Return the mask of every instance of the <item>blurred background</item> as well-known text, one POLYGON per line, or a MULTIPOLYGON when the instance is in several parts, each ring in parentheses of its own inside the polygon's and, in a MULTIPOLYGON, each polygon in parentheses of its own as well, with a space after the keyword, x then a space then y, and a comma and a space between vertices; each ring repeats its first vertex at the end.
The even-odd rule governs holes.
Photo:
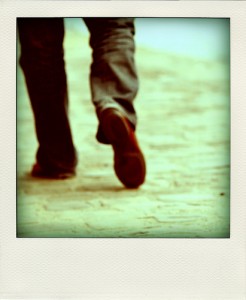
POLYGON ((152 237, 175 238, 228 238, 230 234, 230 19, 192 18, 136 18, 136 62, 139 75, 140 87, 135 103, 138 116, 137 134, 147 161, 147 176, 145 184, 138 190, 127 190, 118 182, 113 170, 112 148, 97 143, 95 139, 97 120, 90 98, 89 77, 91 58, 91 50, 89 46, 89 34, 81 18, 66 18, 64 46, 70 105, 69 114, 74 140, 79 156, 78 174, 74 179, 63 181, 38 180, 30 177, 29 172, 34 161, 37 144, 35 135, 34 122, 23 75, 18 63, 20 48, 17 41, 17 211, 17 236, 22 237, 152 237))
MULTIPOLYGON (((138 46, 143 46, 162 51, 183 55, 190 57, 204 59, 215 60, 228 59, 230 54, 230 24, 229 19, 199 18, 135 18, 136 34, 136 42, 138 46)), ((86 27, 80 18, 66 18, 65 22, 67 29, 80 31, 84 35, 89 35, 86 27)))

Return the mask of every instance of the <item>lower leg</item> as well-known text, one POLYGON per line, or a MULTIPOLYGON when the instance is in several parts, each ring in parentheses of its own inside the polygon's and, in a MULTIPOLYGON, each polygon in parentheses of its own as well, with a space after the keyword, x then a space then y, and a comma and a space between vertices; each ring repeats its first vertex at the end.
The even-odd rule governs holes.
POLYGON ((136 127, 136 113, 133 106, 133 101, 136 95, 138 88, 138 80, 134 60, 134 52, 135 48, 133 36, 134 36, 134 24, 132 19, 128 18, 86 18, 85 21, 90 31, 91 35, 90 44, 93 50, 93 62, 91 66, 91 83, 92 99, 95 106, 99 122, 97 137, 99 142, 112 145, 114 152, 114 170, 119 180, 128 188, 138 188, 145 180, 146 169, 144 157, 138 143, 134 132, 136 127))
MULTIPOLYGON (((90 43, 93 50, 93 61, 91 67, 90 81, 91 85, 92 99, 96 109, 97 115, 100 121, 101 112, 107 107, 116 108, 121 111, 124 116, 129 120, 134 131, 137 123, 136 113, 133 105, 133 101, 136 95, 138 88, 138 81, 134 59, 135 44, 134 43, 134 35, 135 31, 133 18, 83 18, 91 34, 90 43)), ((108 143, 99 124, 97 139, 103 143, 108 143)))
POLYGON ((66 76, 65 71, 63 55, 63 46, 62 46, 64 34, 63 19, 58 18, 40 18, 19 18, 17 22, 21 47, 21 51, 20 64, 25 76, 28 91, 34 115, 37 138, 39 143, 39 147, 37 153, 37 162, 44 168, 49 169, 51 168, 61 170, 70 171, 74 170, 77 162, 76 153, 73 143, 68 117, 68 102, 66 76))

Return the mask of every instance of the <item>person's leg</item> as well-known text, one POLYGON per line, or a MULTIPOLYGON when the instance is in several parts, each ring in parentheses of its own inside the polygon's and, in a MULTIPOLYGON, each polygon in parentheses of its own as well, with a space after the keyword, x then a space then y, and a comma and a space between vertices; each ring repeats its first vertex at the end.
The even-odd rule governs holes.
POLYGON ((67 174, 74 173, 77 162, 76 151, 74 147, 68 117, 68 99, 66 78, 64 62, 63 42, 64 34, 64 26, 62 18, 18 18, 17 20, 19 37, 21 48, 20 64, 24 73, 28 91, 35 119, 36 132, 39 145, 36 157, 38 165, 33 170, 34 175, 42 175, 42 170, 44 175, 58 177, 61 173, 67 174), (40 174, 40 167, 42 169, 40 174))
MULTIPOLYGON (((130 18, 83 18, 90 32, 90 45, 93 51, 93 61, 91 65, 90 82, 91 86, 92 100, 99 118, 102 111, 108 107, 114 107, 120 110, 130 122, 133 129, 135 130, 136 124, 136 113, 134 109, 133 102, 138 90, 138 80, 134 58, 135 47, 134 38, 135 30, 134 23, 134 19, 130 18)), ((100 143, 108 143, 99 122, 97 138, 100 143)))
POLYGON ((144 157, 139 146, 134 132, 136 128, 136 113, 134 109, 133 102, 138 89, 138 81, 134 59, 135 46, 134 41, 134 20, 131 18, 84 18, 85 22, 91 33, 90 44, 93 50, 93 61, 91 67, 91 82, 92 100, 96 108, 97 115, 99 120, 99 125, 97 133, 97 139, 99 142, 112 145, 114 152, 114 166, 115 172, 119 180, 128 188, 135 188, 139 186, 144 182, 146 173, 144 157))

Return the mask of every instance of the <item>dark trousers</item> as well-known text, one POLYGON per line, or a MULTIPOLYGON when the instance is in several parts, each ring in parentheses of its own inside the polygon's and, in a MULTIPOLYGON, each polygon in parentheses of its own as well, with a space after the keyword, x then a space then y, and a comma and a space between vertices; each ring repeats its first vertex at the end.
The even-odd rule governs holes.
MULTIPOLYGON (((17 21, 19 37, 21 48, 20 64, 24 73, 28 91, 34 115, 36 132, 39 144, 36 159, 43 166, 57 168, 64 170, 73 170, 77 163, 77 155, 73 142, 68 117, 68 97, 63 48, 64 28, 63 18, 18 18, 17 21)), ((92 58, 90 81, 92 99, 99 121, 101 111, 108 107, 117 107, 128 118, 134 130, 136 125, 136 113, 132 104, 138 89, 138 82, 134 59, 135 46, 134 41, 134 20, 130 18, 83 18, 90 32, 90 45, 92 49, 92 58)), ((99 123, 96 137, 99 142, 107 144, 107 140, 103 134, 99 123)))

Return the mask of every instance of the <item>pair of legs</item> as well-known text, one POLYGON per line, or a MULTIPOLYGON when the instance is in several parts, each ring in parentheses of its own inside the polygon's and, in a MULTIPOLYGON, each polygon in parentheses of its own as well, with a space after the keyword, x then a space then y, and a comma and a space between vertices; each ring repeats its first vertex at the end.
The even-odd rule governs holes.
MULTIPOLYGON (((73 173, 78 162, 76 150, 73 143, 68 117, 68 97, 63 48, 64 30, 63 18, 20 18, 17 20, 21 51, 20 64, 24 73, 34 115, 36 132, 39 145, 37 152, 36 159, 39 165, 46 170, 50 169, 73 173)), ((92 49, 92 58, 90 81, 92 100, 99 120, 99 124, 96 137, 100 143, 113 144, 112 139, 119 135, 124 135, 123 124, 128 133, 132 130, 134 133, 136 126, 136 113, 132 104, 138 89, 138 80, 134 60, 134 20, 130 18, 84 18, 84 21, 90 32, 90 45, 92 49), (101 120, 106 117, 104 112, 109 109, 119 112, 119 116, 123 121, 121 125, 116 121, 101 120), (106 123, 113 126, 117 123, 119 128, 114 134, 107 132, 106 123)), ((119 140, 114 149, 120 150, 119 140)), ((126 151, 133 151, 133 146, 126 151)), ((112 113, 107 116, 112 119, 112 113)), ((132 144, 137 144, 136 139, 135 140, 132 144)))

